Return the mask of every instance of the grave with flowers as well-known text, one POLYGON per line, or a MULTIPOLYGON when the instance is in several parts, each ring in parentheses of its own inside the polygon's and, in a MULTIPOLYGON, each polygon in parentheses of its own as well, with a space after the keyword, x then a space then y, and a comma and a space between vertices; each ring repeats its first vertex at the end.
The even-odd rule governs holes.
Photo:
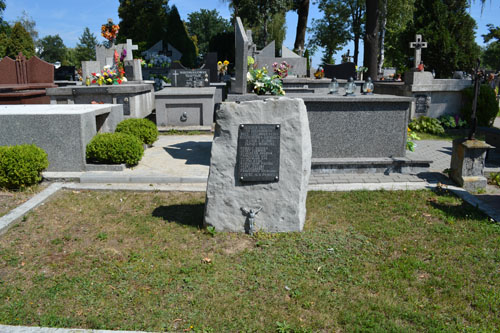
POLYGON ((109 20, 101 27, 102 35, 108 41, 102 46, 96 46, 96 61, 82 61, 82 74, 84 85, 80 86, 70 86, 47 89, 47 94, 50 98, 51 104, 89 104, 96 103, 123 104, 123 113, 125 118, 144 118, 151 114, 154 108, 154 90, 153 85, 142 81, 141 61, 133 58, 133 50, 139 49, 129 38, 125 44, 114 44, 120 27, 109 20))
MULTIPOLYGON (((362 94, 357 91, 355 82, 351 81, 341 87, 329 78, 282 77, 289 73, 288 63, 271 63, 268 68, 255 65, 255 48, 252 43, 251 32, 246 32, 241 20, 237 16, 235 24, 235 78, 231 86, 232 93, 228 95, 227 102, 243 102, 276 98, 284 94, 303 100, 307 111, 312 147, 312 173, 410 173, 424 171, 429 167, 430 161, 414 160, 406 157, 407 128, 412 99, 407 97, 370 94, 362 94)), ((373 84, 369 90, 366 86, 366 91, 373 90, 373 84)))

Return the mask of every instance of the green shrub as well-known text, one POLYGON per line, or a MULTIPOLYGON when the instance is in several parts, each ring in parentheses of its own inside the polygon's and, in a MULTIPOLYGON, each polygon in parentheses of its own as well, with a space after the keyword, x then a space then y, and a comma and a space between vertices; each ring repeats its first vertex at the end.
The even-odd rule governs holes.
MULTIPOLYGON (((491 87, 486 84, 480 85, 480 93, 478 98, 477 109, 476 113, 477 121, 478 126, 484 126, 491 127, 499 111, 499 108, 494 91, 491 87)), ((461 111, 462 115, 466 119, 468 123, 471 123, 472 109, 472 103, 474 94, 472 86, 463 90, 464 99, 465 101, 464 106, 461 111)))
POLYGON ((457 125, 453 116, 442 116, 438 118, 438 119, 443 127, 446 128, 452 128, 450 129, 456 128, 457 125))
POLYGON ((437 119, 424 116, 420 116, 419 118, 415 119, 412 120, 409 125, 409 128, 414 131, 426 133, 437 134, 444 134, 444 129, 439 120, 437 119))
POLYGON ((130 166, 136 165, 142 158, 144 151, 141 140, 134 135, 122 133, 100 133, 95 136, 88 144, 86 148, 86 156, 89 162, 101 163, 118 164, 125 163, 130 166))
POLYGON ((158 136, 158 130, 156 125, 151 121, 147 119, 134 119, 133 118, 124 120, 118 124, 116 128, 116 132, 134 135, 140 139, 143 143, 148 144, 152 144, 157 140, 158 136))
POLYGON ((12 189, 24 188, 24 187, 32 185, 42 180, 40 172, 47 168, 49 164, 47 155, 44 150, 34 145, 24 144, 26 145, 8 146, 0 146, 0 187, 12 189))

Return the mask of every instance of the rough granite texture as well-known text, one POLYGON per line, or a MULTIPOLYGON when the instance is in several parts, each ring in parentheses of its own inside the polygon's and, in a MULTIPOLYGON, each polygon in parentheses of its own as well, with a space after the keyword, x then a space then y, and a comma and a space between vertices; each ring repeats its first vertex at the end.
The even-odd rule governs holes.
POLYGON ((450 177, 460 186, 469 191, 475 191, 486 188, 487 180, 484 176, 485 159, 487 150, 493 148, 493 147, 486 143, 478 140, 457 139, 453 140, 452 157, 450 167, 450 177))
POLYGON ((86 144, 99 132, 114 132, 117 124, 124 119, 121 105, 103 104, 105 105, 34 105, 0 106, 0 146, 26 144, 34 144, 44 149, 48 156, 49 164, 48 171, 86 171, 86 144))
POLYGON ((307 187, 311 170, 311 144, 308 120, 305 105, 301 99, 280 98, 274 100, 237 103, 223 103, 220 111, 217 112, 217 123, 211 152, 210 169, 206 195, 205 218, 204 222, 206 226, 214 226, 218 231, 248 232, 248 219, 241 209, 262 209, 255 218, 255 231, 260 230, 268 232, 284 232, 301 231, 304 225, 306 210, 307 187), (280 180, 276 182, 242 183, 236 177, 238 128, 240 124, 281 124, 280 145, 280 180))
MULTIPOLYGON (((297 94, 293 97, 299 97, 304 100, 307 110, 311 135, 313 158, 334 158, 332 159, 367 157, 371 158, 386 157, 406 157, 406 137, 410 106, 412 99, 405 97, 382 95, 359 95, 351 96, 308 94, 301 95, 297 94)), ((277 97, 269 95, 260 96, 253 94, 239 95, 229 95, 227 101, 270 99, 277 97)))

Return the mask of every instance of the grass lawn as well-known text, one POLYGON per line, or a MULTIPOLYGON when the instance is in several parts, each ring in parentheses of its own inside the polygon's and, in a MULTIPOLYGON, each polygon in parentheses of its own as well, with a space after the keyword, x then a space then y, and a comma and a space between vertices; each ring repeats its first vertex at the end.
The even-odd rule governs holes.
POLYGON ((480 213, 452 195, 427 191, 369 192, 364 191, 343 193, 310 192, 307 200, 308 211, 305 229, 302 233, 276 234, 257 233, 252 237, 242 234, 214 233, 201 229, 205 193, 149 193, 65 191, 31 213, 0 239, 0 324, 133 330, 301 332, 364 331, 393 332, 456 331, 494 331, 500 329, 500 225, 491 223, 480 213))
MULTIPOLYGON (((420 140, 434 140, 453 141, 454 139, 461 138, 467 138, 469 133, 468 130, 464 130, 461 134, 457 131, 449 132, 444 131, 446 132, 443 134, 435 134, 420 132, 416 132, 420 140)), ((485 141, 485 135, 483 134, 478 134, 477 136, 476 134, 476 139, 485 141)), ((418 143, 418 139, 416 142, 418 143)))
POLYGON ((15 208, 28 200, 37 193, 44 189, 46 187, 43 185, 37 185, 20 191, 12 191, 4 190, 0 188, 0 217, 6 214, 11 210, 15 208))

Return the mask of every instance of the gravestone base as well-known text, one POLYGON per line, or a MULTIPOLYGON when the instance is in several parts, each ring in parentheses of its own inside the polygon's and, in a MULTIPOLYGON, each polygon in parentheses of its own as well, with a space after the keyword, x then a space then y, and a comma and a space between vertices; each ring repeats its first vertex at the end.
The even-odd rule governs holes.
POLYGON ((493 148, 493 146, 478 140, 456 139, 453 142, 453 146, 451 164, 450 178, 467 191, 475 191, 486 188, 487 180, 484 176, 485 159, 487 150, 493 148))
MULTIPOLYGON (((204 225, 214 227, 219 231, 244 232, 249 230, 249 215, 246 211, 261 209, 254 218, 254 231, 277 232, 294 232, 303 230, 306 213, 307 188, 311 169, 311 140, 306 109, 303 101, 299 99, 282 98, 268 100, 237 103, 223 103, 217 114, 216 127, 211 154, 211 161, 207 187, 204 225), (242 156, 243 143, 240 139, 249 124, 269 130, 279 130, 279 150, 266 150, 263 154, 270 154, 279 159, 279 175, 274 175, 267 180, 247 181, 243 176, 244 164, 242 156)), ((249 135, 245 140, 262 140, 249 135)), ((276 159, 271 164, 276 167, 276 159)))
POLYGON ((167 87, 155 93, 156 113, 156 123, 158 127, 175 126, 212 126, 213 122, 214 108, 214 98, 216 91, 216 87, 194 88, 167 87))

